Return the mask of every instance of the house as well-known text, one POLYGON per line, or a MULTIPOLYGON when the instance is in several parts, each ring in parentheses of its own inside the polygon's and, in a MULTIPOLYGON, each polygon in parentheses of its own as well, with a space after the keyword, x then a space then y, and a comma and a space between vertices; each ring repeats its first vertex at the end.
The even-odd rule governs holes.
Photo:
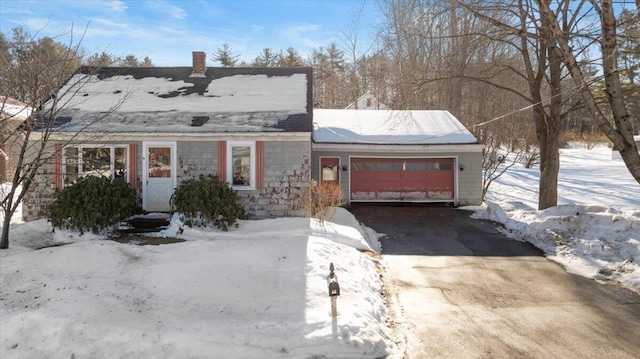
POLYGON ((55 127, 50 137, 55 160, 47 164, 24 199, 23 215, 27 221, 45 216, 54 192, 84 176, 96 175, 121 176, 140 192, 142 208, 147 211, 170 211, 172 193, 181 181, 203 175, 217 176, 236 190, 250 218, 303 215, 308 194, 311 166, 312 96, 312 68, 206 68, 205 52, 193 52, 193 67, 115 68, 81 68, 57 94, 58 103, 63 104, 55 119, 55 127))
POLYGON ((16 163, 20 154, 23 141, 23 136, 15 130, 32 114, 32 108, 26 104, 9 97, 0 96, 0 182, 4 182, 11 179, 15 170, 16 163))
POLYGON ((444 202, 456 205, 479 205, 482 201, 482 146, 472 134, 448 111, 336 110, 315 109, 314 114, 314 123, 312 155, 312 178, 323 183, 334 183, 340 186, 347 203, 360 202, 444 202))
POLYGON ((367 92, 359 98, 354 102, 348 105, 345 109, 350 110, 389 110, 388 106, 381 102, 374 96, 370 93, 367 92))

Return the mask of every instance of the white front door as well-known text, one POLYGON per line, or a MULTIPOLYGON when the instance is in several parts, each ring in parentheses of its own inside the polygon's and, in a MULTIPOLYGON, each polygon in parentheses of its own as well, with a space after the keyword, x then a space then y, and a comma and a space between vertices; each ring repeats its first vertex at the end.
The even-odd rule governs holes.
POLYGON ((143 164, 143 209, 147 211, 170 211, 170 200, 176 186, 176 142, 150 142, 143 142, 144 151, 143 164))

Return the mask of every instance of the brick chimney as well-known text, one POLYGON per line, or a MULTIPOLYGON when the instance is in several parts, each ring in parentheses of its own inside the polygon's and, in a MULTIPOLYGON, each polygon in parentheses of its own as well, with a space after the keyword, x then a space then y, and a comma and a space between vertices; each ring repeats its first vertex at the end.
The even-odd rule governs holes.
POLYGON ((206 53, 201 51, 194 51, 192 52, 193 60, 193 67, 191 76, 194 77, 201 77, 205 76, 206 66, 206 53))

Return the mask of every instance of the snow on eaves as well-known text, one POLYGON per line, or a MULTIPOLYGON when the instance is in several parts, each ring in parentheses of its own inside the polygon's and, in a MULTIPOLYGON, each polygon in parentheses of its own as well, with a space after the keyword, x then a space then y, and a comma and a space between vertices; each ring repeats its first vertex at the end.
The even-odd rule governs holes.
POLYGON ((32 112, 32 108, 26 104, 12 103, 8 101, 3 103, 0 99, 0 112, 6 116, 6 117, 24 120, 30 116, 32 112))
POLYGON ((316 109, 314 113, 314 123, 313 140, 317 143, 381 144, 398 144, 413 145, 436 144, 473 144, 478 143, 477 139, 452 115, 447 111, 418 111, 370 110, 340 110, 316 109))
POLYGON ((57 127, 57 131, 74 132, 82 131, 87 132, 120 133, 151 132, 156 133, 188 133, 211 132, 258 132, 281 131, 277 126, 279 122, 286 120, 290 115, 285 112, 260 112, 244 113, 224 112, 212 113, 177 111, 165 112, 121 112, 101 113, 71 110, 65 110, 62 115, 70 117, 69 121, 57 127), (193 126, 194 117, 203 117, 207 119, 201 126, 193 126))

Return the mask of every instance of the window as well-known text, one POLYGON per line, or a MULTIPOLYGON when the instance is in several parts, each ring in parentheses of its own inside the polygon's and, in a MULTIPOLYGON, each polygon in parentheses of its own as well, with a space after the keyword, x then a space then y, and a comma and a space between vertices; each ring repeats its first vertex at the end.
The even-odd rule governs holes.
POLYGON ((148 174, 149 178, 171 178, 171 147, 149 147, 148 164, 148 174))
POLYGON ((323 165, 322 168, 322 181, 325 182, 334 182, 338 180, 338 166, 336 165, 323 165))
POLYGON ((75 183, 78 179, 78 148, 73 147, 71 148, 66 148, 64 154, 65 159, 64 162, 64 168, 63 170, 66 175, 63 183, 75 183))
POLYGON ((231 184, 233 188, 241 190, 251 190, 256 189, 256 163, 255 142, 227 142, 227 181, 231 184))
POLYGON ((372 171, 376 169, 376 164, 373 162, 359 162, 353 161, 351 166, 353 171, 372 171))
POLYGON ((383 162, 381 161, 377 163, 377 169, 380 171, 401 171, 402 169, 402 163, 396 162, 383 162))
POLYGON ((404 165, 404 170, 407 171, 425 171, 427 167, 426 163, 422 162, 405 162, 404 165))
POLYGON ((127 179, 127 147, 123 146, 110 146, 93 145, 89 146, 71 147, 65 149, 63 156, 63 183, 68 184, 76 182, 80 178, 90 176, 122 177, 127 179))

